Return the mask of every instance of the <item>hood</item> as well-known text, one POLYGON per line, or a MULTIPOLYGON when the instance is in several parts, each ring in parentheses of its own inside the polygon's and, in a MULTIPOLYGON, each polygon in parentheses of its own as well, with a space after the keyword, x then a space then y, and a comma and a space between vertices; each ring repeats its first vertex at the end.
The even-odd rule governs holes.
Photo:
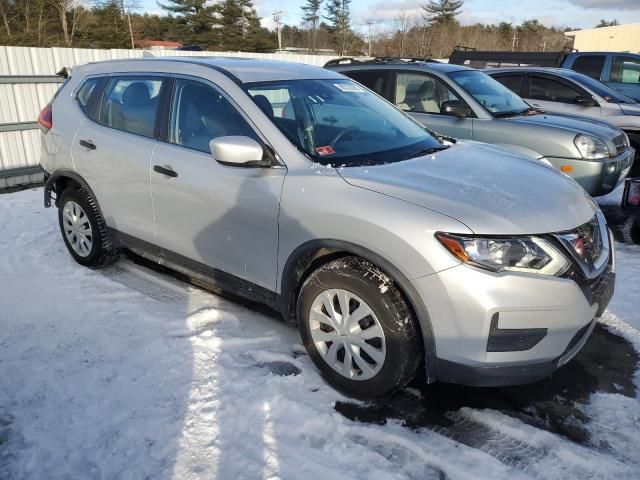
POLYGON ((549 126, 566 130, 572 132, 590 135, 605 141, 611 141, 620 134, 620 130, 614 126, 602 120, 578 115, 552 114, 546 114, 528 115, 524 115, 506 118, 510 121, 534 125, 549 126))
POLYGON ((526 159, 482 144, 458 142, 458 144, 438 153, 410 160, 377 166, 339 168, 339 173, 349 184, 403 200, 443 214, 462 222, 477 234, 513 235, 518 234, 539 234, 569 230, 585 223, 594 216, 595 209, 586 192, 573 180, 538 161, 526 159))
POLYGON ((631 115, 640 116, 640 103, 635 103, 637 104, 619 104, 620 107, 623 113, 627 115, 631 115))

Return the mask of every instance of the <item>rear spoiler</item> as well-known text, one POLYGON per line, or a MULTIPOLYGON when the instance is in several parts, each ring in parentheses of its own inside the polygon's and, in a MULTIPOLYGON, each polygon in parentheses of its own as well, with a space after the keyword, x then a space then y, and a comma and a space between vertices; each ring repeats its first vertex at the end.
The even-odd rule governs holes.
POLYGON ((70 75, 71 73, 71 68, 66 67, 62 67, 57 73, 56 71, 56 75, 61 77, 66 80, 70 75))

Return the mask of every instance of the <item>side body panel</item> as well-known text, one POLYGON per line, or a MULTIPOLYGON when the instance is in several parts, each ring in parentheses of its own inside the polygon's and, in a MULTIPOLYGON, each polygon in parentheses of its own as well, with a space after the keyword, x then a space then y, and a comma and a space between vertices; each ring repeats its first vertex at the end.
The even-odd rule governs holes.
POLYGON ((173 178, 151 170, 151 185, 156 224, 157 244, 161 247, 275 291, 277 271, 278 229, 278 215, 281 189, 286 172, 286 168, 248 168, 224 166, 216 162, 211 155, 165 143, 160 143, 153 154, 152 165, 170 165, 179 176, 173 178))
POLYGON ((146 241, 153 242, 155 237, 149 181, 149 168, 152 151, 158 141, 101 126, 86 118, 78 130, 72 149, 76 170, 91 187, 97 199, 108 226, 146 241), (93 151, 79 144, 80 140, 89 141, 97 147, 93 151))

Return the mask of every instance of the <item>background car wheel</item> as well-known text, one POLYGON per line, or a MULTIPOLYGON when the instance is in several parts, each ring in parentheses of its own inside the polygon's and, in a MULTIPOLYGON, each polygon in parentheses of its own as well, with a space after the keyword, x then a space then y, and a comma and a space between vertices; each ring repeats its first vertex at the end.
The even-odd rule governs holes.
POLYGON ((65 243, 71 255, 79 264, 92 268, 102 268, 116 261, 119 257, 120 252, 109 238, 105 222, 101 216, 96 202, 88 192, 82 188, 66 188, 58 201, 58 214, 60 229, 65 243))
POLYGON ((381 396, 405 385, 412 379, 423 358, 419 332, 412 313, 399 289, 381 270, 366 260, 356 257, 347 257, 327 263, 311 274, 301 288, 297 306, 298 325, 303 342, 310 356, 325 378, 334 386, 350 396, 361 398, 368 398, 381 396))
POLYGON ((627 243, 631 243, 640 244, 640 213, 632 215, 627 218, 621 229, 623 240, 627 243))

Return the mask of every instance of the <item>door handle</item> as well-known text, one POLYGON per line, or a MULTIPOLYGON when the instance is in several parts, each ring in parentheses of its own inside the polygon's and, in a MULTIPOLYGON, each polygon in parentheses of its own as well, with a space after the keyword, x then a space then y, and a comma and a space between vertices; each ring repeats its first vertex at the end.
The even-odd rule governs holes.
POLYGON ((90 150, 94 150, 97 148, 95 144, 90 140, 80 140, 79 143, 82 146, 90 150))
POLYGON ((153 170, 158 173, 165 175, 169 177, 177 177, 178 173, 173 170, 171 166, 167 165, 164 166, 154 165, 153 170))

